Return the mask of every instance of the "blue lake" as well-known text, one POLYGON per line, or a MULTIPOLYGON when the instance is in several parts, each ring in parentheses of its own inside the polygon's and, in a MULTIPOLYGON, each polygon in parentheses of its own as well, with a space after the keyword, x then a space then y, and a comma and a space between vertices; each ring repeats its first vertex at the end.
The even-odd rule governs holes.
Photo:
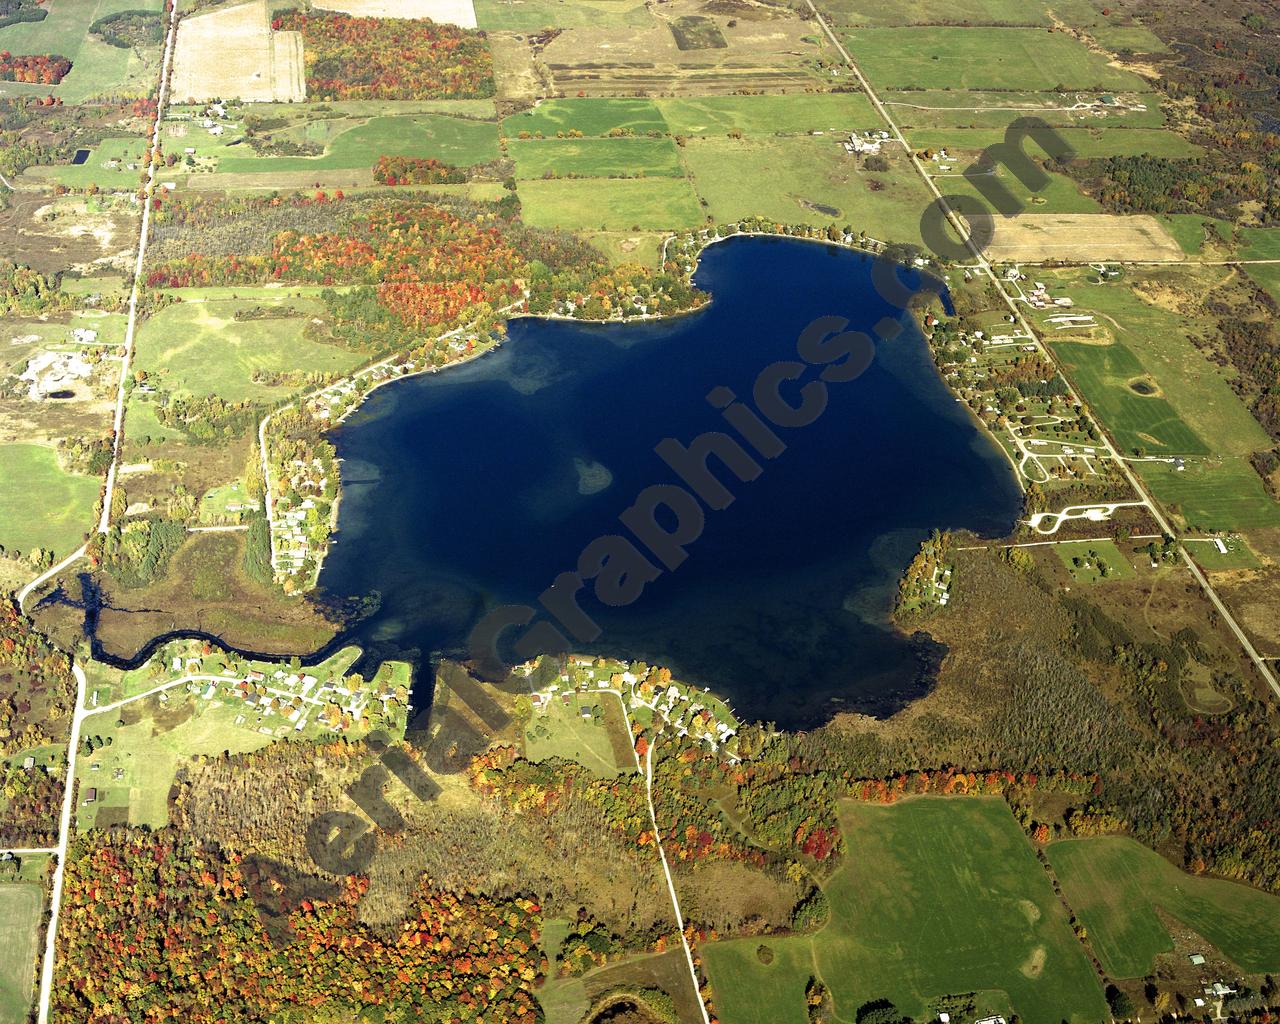
MULTIPOLYGON (((727 386, 750 405, 757 375, 778 360, 796 360, 797 337, 817 317, 838 316, 867 332, 886 315, 901 318, 903 334, 878 344, 870 367, 853 381, 827 384, 828 405, 813 424, 774 430, 787 449, 772 459, 755 454, 760 475, 745 483, 713 458, 709 465, 735 498, 726 509, 705 511, 705 526, 681 565, 656 577, 628 607, 605 607, 585 588, 580 605, 602 629, 596 642, 573 647, 669 665, 681 677, 722 692, 743 715, 795 728, 814 725, 842 708, 886 715, 927 690, 942 650, 925 636, 908 637, 888 624, 896 580, 932 528, 965 528, 994 537, 1011 529, 1021 500, 1009 463, 943 386, 914 322, 881 299, 871 283, 871 260, 849 251, 798 241, 741 237, 707 249, 695 280, 715 301, 695 314, 662 322, 594 326, 530 319, 514 321, 502 348, 468 364, 381 388, 334 436, 343 464, 344 493, 336 542, 320 576, 322 588, 342 597, 378 591, 382 606, 350 635, 376 658, 466 656, 470 631, 485 611, 502 604, 534 604, 596 537, 629 533, 617 519, 649 485, 682 483, 654 448, 667 437, 687 445, 709 430, 738 436, 705 397, 717 386, 727 386)), ((801 380, 781 390, 796 403, 801 380)))

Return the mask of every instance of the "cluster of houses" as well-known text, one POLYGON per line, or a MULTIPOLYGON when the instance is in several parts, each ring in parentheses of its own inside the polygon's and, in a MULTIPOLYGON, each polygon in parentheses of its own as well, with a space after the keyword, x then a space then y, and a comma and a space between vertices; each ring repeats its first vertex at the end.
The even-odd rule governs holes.
POLYGON ((291 490, 302 496, 295 504, 281 494, 274 507, 274 516, 270 526, 272 534, 273 566, 279 575, 288 576, 300 569, 312 554, 309 531, 309 517, 314 517, 317 506, 315 498, 323 494, 330 481, 322 460, 317 457, 308 460, 294 459, 288 468, 287 486, 281 490, 291 490))
POLYGON ((882 130, 865 130, 861 133, 855 132, 850 133, 847 141, 843 143, 845 151, 850 154, 872 155, 879 154, 884 143, 891 139, 889 132, 882 130))
MULTIPOLYGON (((531 699, 535 713, 544 713, 558 702, 567 706, 583 694, 614 693, 633 711, 645 708, 672 728, 676 734, 704 742, 713 751, 719 751, 736 761, 737 722, 726 704, 710 696, 707 688, 698 689, 670 678, 670 674, 662 670, 579 655, 571 656, 558 679, 543 690, 532 694, 531 699)), ((515 669, 518 674, 530 676, 538 662, 530 662, 515 669)), ((590 708, 582 708, 583 718, 591 718, 590 708)))
POLYGON ((934 567, 931 579, 931 599, 944 608, 949 602, 951 596, 952 576, 952 566, 939 564, 934 567))

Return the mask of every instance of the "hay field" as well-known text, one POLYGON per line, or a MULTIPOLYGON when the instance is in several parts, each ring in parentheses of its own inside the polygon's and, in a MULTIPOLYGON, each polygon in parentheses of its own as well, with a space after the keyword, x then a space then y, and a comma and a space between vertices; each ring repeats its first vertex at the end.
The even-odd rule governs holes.
POLYGON ((994 237, 985 254, 994 261, 1033 262, 1057 259, 1079 262, 1104 261, 1177 261, 1184 258, 1182 249, 1155 217, 1145 215, 1079 214, 1043 214, 1025 213, 1013 218, 996 218, 994 237))
POLYGON ((252 0, 247 3, 184 19, 180 22, 176 45, 171 93, 175 100, 203 101, 218 98, 237 98, 249 101, 272 102, 293 102, 305 99, 302 36, 296 32, 271 32, 266 0, 252 0))
POLYGON ((471 0, 340 0, 336 2, 330 0, 323 5, 324 10, 331 10, 362 17, 416 19, 428 19, 437 24, 448 24, 471 29, 478 28, 474 6, 471 0))

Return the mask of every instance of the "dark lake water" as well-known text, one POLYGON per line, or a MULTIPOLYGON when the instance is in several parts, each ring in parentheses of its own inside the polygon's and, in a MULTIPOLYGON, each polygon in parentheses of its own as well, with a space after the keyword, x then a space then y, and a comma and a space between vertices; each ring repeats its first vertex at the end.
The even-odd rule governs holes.
MULTIPOLYGON (((648 485, 681 482, 653 448, 665 437, 687 444, 707 430, 731 430, 704 396, 722 384, 749 400, 757 374, 779 359, 796 359, 796 338, 815 317, 837 315, 868 331, 885 315, 899 315, 873 290, 866 256, 798 241, 742 238, 707 249, 696 282, 715 296, 705 311, 662 323, 593 326, 529 319, 513 322, 507 344, 473 363, 381 388, 334 436, 344 463, 340 530, 321 577, 322 587, 344 597, 378 590, 383 604, 352 636, 376 657, 462 655, 473 623, 495 604, 530 604, 597 536, 625 533, 617 518, 648 485)), ((904 315, 905 333, 878 345, 871 367, 856 380, 828 385, 829 405, 812 426, 777 432, 788 448, 746 484, 711 460, 736 500, 723 511, 710 511, 686 562, 646 586, 640 599, 626 608, 607 608, 584 591, 583 606, 604 630, 590 649, 670 665, 678 675, 727 695, 740 714, 790 727, 812 726, 842 707, 886 714, 927 690, 941 650, 925 637, 906 637, 887 622, 897 578, 931 528, 962 528, 997 536, 1012 528, 1020 496, 1007 462, 942 385, 915 325, 904 315)))

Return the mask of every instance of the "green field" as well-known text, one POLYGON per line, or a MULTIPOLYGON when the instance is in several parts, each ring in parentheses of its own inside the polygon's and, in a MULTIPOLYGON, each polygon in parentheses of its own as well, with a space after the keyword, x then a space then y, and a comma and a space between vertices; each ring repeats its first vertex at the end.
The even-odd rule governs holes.
POLYGON ((1103 24, 1091 30, 1091 35, 1104 47, 1116 53, 1169 53, 1169 49, 1157 35, 1142 25, 1116 26, 1103 24))
POLYGON ((805 95, 767 96, 727 96, 658 99, 657 105, 673 134, 693 136, 704 135, 723 135, 735 130, 747 135, 802 134, 818 131, 848 134, 852 131, 883 127, 867 96, 860 92, 805 95))
MULTIPOLYGON (((1049 172, 1050 183, 1039 191, 1033 193, 1003 165, 997 169, 997 178, 1016 198, 1024 212, 1040 214, 1057 213, 1091 213, 1104 212, 1097 201, 1081 192, 1070 178, 1057 172, 1049 172)), ((950 173, 933 175, 934 183, 944 195, 976 196, 987 209, 991 206, 982 193, 962 173, 978 154, 972 153, 954 153, 948 148, 948 152, 955 160, 950 173)))
MULTIPOLYGON (((436 113, 372 117, 361 123, 350 118, 310 121, 281 133, 282 138, 325 145, 322 156, 257 156, 243 143, 230 150, 222 145, 217 155, 217 170, 224 173, 297 172, 336 170, 372 167, 380 156, 405 156, 433 158, 452 165, 465 167, 491 162, 499 157, 497 123, 453 117, 436 113)), ((220 144, 197 126, 191 128, 186 143, 202 154, 220 144)), ((180 138, 172 144, 183 145, 180 138)))
POLYGON ((1252 264, 1245 268, 1249 277, 1271 296, 1274 301, 1280 304, 1280 264, 1252 264))
POLYGON ((478 27, 490 31, 534 32, 547 28, 642 28, 652 26, 654 22, 643 3, 636 0, 476 0, 475 9, 478 27))
POLYGON ((346 373, 362 361, 361 355, 337 346, 320 343, 305 337, 311 319, 324 309, 316 300, 291 298, 261 289, 240 289, 240 300, 187 301, 170 306, 148 319, 137 336, 136 365, 151 374, 160 389, 193 396, 218 395, 230 401, 248 400, 273 401, 296 391, 297 387, 266 385, 252 381, 253 371, 279 372, 290 371, 346 373), (238 321, 234 314, 256 306, 293 307, 294 315, 238 321))
POLYGON ((585 136, 603 136, 616 129, 629 130, 638 136, 652 132, 667 133, 667 124, 654 101, 646 99, 612 98, 543 99, 534 109, 511 115, 502 122, 502 134, 508 138, 516 138, 523 132, 553 137, 558 132, 579 131, 585 136))
POLYGON ((1231 245, 1233 233, 1233 226, 1227 221, 1194 214, 1166 214, 1158 218, 1183 250, 1190 255, 1199 255, 1203 250, 1206 242, 1213 241, 1231 245))
POLYGON ((566 705, 557 694, 544 710, 535 712, 524 734, 526 757, 532 761, 541 761, 556 757, 575 762, 602 777, 613 778, 625 770, 634 770, 634 764, 619 765, 614 756, 608 729, 621 727, 617 698, 611 695, 601 695, 587 692, 573 695, 566 705), (583 718, 583 709, 592 717, 583 718))
POLYGON ((613 265, 628 263, 656 268, 659 264, 663 242, 666 236, 663 232, 638 233, 632 232, 593 232, 587 236, 592 245, 607 255, 613 265))
POLYGON ((1241 568, 1258 568, 1262 564, 1241 536, 1230 535, 1222 539, 1227 551, 1222 553, 1213 541, 1196 538, 1184 538, 1183 542, 1186 549, 1203 568, 1211 570, 1219 570, 1241 568))
POLYGON ((1129 381, 1146 376, 1145 368, 1126 345, 1118 342, 1108 345, 1062 342, 1051 344, 1068 376, 1098 412, 1121 448, 1128 452, 1138 449, 1157 455, 1208 455, 1209 448, 1184 421, 1165 398, 1154 395, 1139 395, 1128 386, 1129 381))
POLYGON ((146 170, 141 164, 146 148, 146 140, 139 136, 118 136, 104 139, 99 144, 89 147, 89 155, 84 163, 77 165, 67 164, 39 166, 24 172, 32 177, 60 183, 72 188, 88 188, 95 185, 103 191, 136 191, 146 170), (110 168, 107 163, 116 163, 110 168))
POLYGON ((123 10, 161 10, 160 0, 57 0, 45 6, 48 14, 42 21, 21 23, 0 29, 0 49, 21 54, 61 54, 73 62, 72 70, 56 87, 0 83, 0 95, 16 93, 54 94, 69 104, 107 95, 142 96, 150 91, 159 68, 160 48, 147 48, 148 60, 140 59, 134 50, 115 47, 88 33, 89 26, 103 16, 123 10))
MULTIPOLYGON (((1061 127, 1056 129, 1058 135, 1074 150, 1076 157, 1084 159, 1143 154, 1171 158, 1192 158, 1201 155, 1203 151, 1172 131, 1161 129, 1110 126, 1098 127, 1061 127)), ((918 149, 944 149, 975 154, 1004 140, 1004 130, 995 128, 947 128, 939 129, 909 130, 905 132, 911 144, 918 149)), ((1034 155, 1040 155, 1038 148, 1029 142, 1026 149, 1034 155)))
POLYGON ((1280 898, 1233 882, 1194 876, 1183 872, 1152 851, 1125 837, 1098 837, 1054 842, 1046 851, 1070 904, 1087 928, 1093 948, 1109 974, 1123 978, 1140 977, 1150 972, 1155 955, 1173 948, 1170 936, 1154 911, 1159 908, 1205 938, 1246 973, 1280 971, 1280 898))
POLYGON ((1002 799, 920 798, 887 807, 849 802, 841 807, 841 823, 849 850, 847 860, 825 886, 833 918, 816 936, 764 940, 776 956, 766 968, 755 954, 761 938, 704 944, 702 949, 720 1019, 726 1024, 803 1024, 803 988, 808 977, 816 973, 832 991, 838 1016, 849 1022, 867 1001, 888 997, 903 1014, 929 1020, 928 1001, 943 995, 978 990, 989 1007, 1007 1001, 1026 1024, 1093 1024, 1106 1014, 1101 988, 1033 851, 1002 799))
POLYGON ((67 473, 59 467, 56 453, 52 448, 35 444, 16 443, 0 445, 0 544, 10 551, 20 550, 25 555, 38 547, 64 557, 81 544, 92 523, 93 508, 101 485, 99 478, 67 473))
POLYGON ((1240 253, 1241 258, 1257 260, 1262 259, 1271 259, 1280 260, 1280 228, 1241 228, 1240 233, 1243 244, 1240 253))
POLYGON ((507 143, 508 154, 514 160, 517 179, 539 179, 547 177, 570 177, 593 178, 658 176, 677 177, 683 173, 674 141, 666 137, 625 137, 533 140, 512 140, 507 143))
POLYGON ((882 99, 897 123, 904 129, 966 128, 977 129, 1002 129, 1017 118, 1031 116, 1042 119, 1054 126, 1070 126, 1156 129, 1164 126, 1165 118, 1154 96, 1141 97, 1148 109, 1141 111, 1113 111, 1101 119, 1087 109, 1071 109, 1078 103, 1097 101, 1102 94, 1038 92, 989 92, 981 91, 919 90, 882 93, 882 99))
POLYGON ((1062 543, 1052 546, 1055 552, 1074 579, 1083 583, 1096 583, 1108 580, 1131 579, 1135 574, 1131 563, 1113 541, 1103 539, 1076 543, 1062 543))
MULTIPOLYGON (((1193 291, 1208 288, 1231 272, 1217 268, 1196 269, 1172 268, 1129 273, 1121 283, 1098 284, 1092 271, 1043 271, 1053 295, 1066 294, 1076 300, 1072 313, 1094 313, 1129 353, 1107 356, 1108 347, 1071 345, 1069 359, 1096 365, 1103 378, 1092 382, 1106 387, 1093 395, 1080 379, 1087 401, 1125 407, 1127 416, 1166 414, 1149 403, 1166 402, 1198 438, 1209 443, 1216 454, 1243 456, 1269 446, 1269 438, 1229 384, 1229 372, 1209 361, 1190 338, 1195 331, 1211 328, 1211 320, 1189 317, 1144 299, 1137 289, 1146 294, 1182 289, 1193 291), (1136 395, 1128 386, 1129 380, 1142 374, 1158 386, 1160 397, 1136 395)), ((1069 336, 1071 332, 1056 332, 1044 320, 1058 309, 1033 314, 1052 344, 1055 334, 1069 336)), ((1162 436, 1158 431, 1148 431, 1134 419, 1134 429, 1162 436)), ((1172 454, 1180 451, 1176 443, 1166 439, 1172 454)))
POLYGON ((0 884, 0 944, 5 952, 0 961, 0 1024, 21 1024, 26 1021, 33 1002, 33 988, 43 894, 41 885, 19 884, 0 884))
POLYGON ((671 230, 696 226, 705 219, 688 181, 675 178, 650 178, 646 179, 584 179, 532 180, 521 182, 518 190, 525 222, 536 227, 557 227, 585 231, 671 230))
POLYGON ((1280 526, 1280 504, 1268 496, 1261 480, 1246 459, 1239 457, 1188 460, 1182 472, 1164 463, 1138 463, 1135 467, 1157 499, 1183 518, 1189 530, 1218 531, 1244 530, 1280 526))
POLYGON ((1148 91, 1148 86, 1137 76, 1110 66, 1105 59, 1068 35, 1035 29, 1001 28, 871 28, 845 32, 845 44, 876 89, 1003 89, 1045 92, 1061 87, 1074 90, 1148 91))
POLYGON ((951 24, 1048 26, 1048 18, 1040 6, 1012 0, 903 0, 823 0, 816 5, 840 25, 899 26, 926 24, 951 24))
POLYGON ((743 139, 714 138, 690 139, 681 152, 696 189, 717 221, 725 222, 756 214, 776 219, 780 223, 847 224, 878 239, 920 243, 918 228, 921 213, 928 205, 931 197, 916 174, 899 158, 887 172, 867 172, 831 137, 743 139))
MULTIPOLYGON (((257 722, 250 718, 238 726, 234 720, 243 714, 240 705, 215 700, 205 701, 187 692, 183 686, 170 690, 168 703, 163 705, 154 697, 138 701, 122 710, 86 718, 81 735, 110 739, 110 743, 76 762, 82 800, 88 786, 98 789, 96 802, 78 809, 80 828, 115 823, 161 828, 168 823, 168 794, 180 761, 190 756, 254 751, 270 743, 274 737, 257 732, 257 722), (118 726, 119 717, 128 711, 130 724, 118 726)), ((272 721, 279 727, 285 721, 277 715, 272 721)))

